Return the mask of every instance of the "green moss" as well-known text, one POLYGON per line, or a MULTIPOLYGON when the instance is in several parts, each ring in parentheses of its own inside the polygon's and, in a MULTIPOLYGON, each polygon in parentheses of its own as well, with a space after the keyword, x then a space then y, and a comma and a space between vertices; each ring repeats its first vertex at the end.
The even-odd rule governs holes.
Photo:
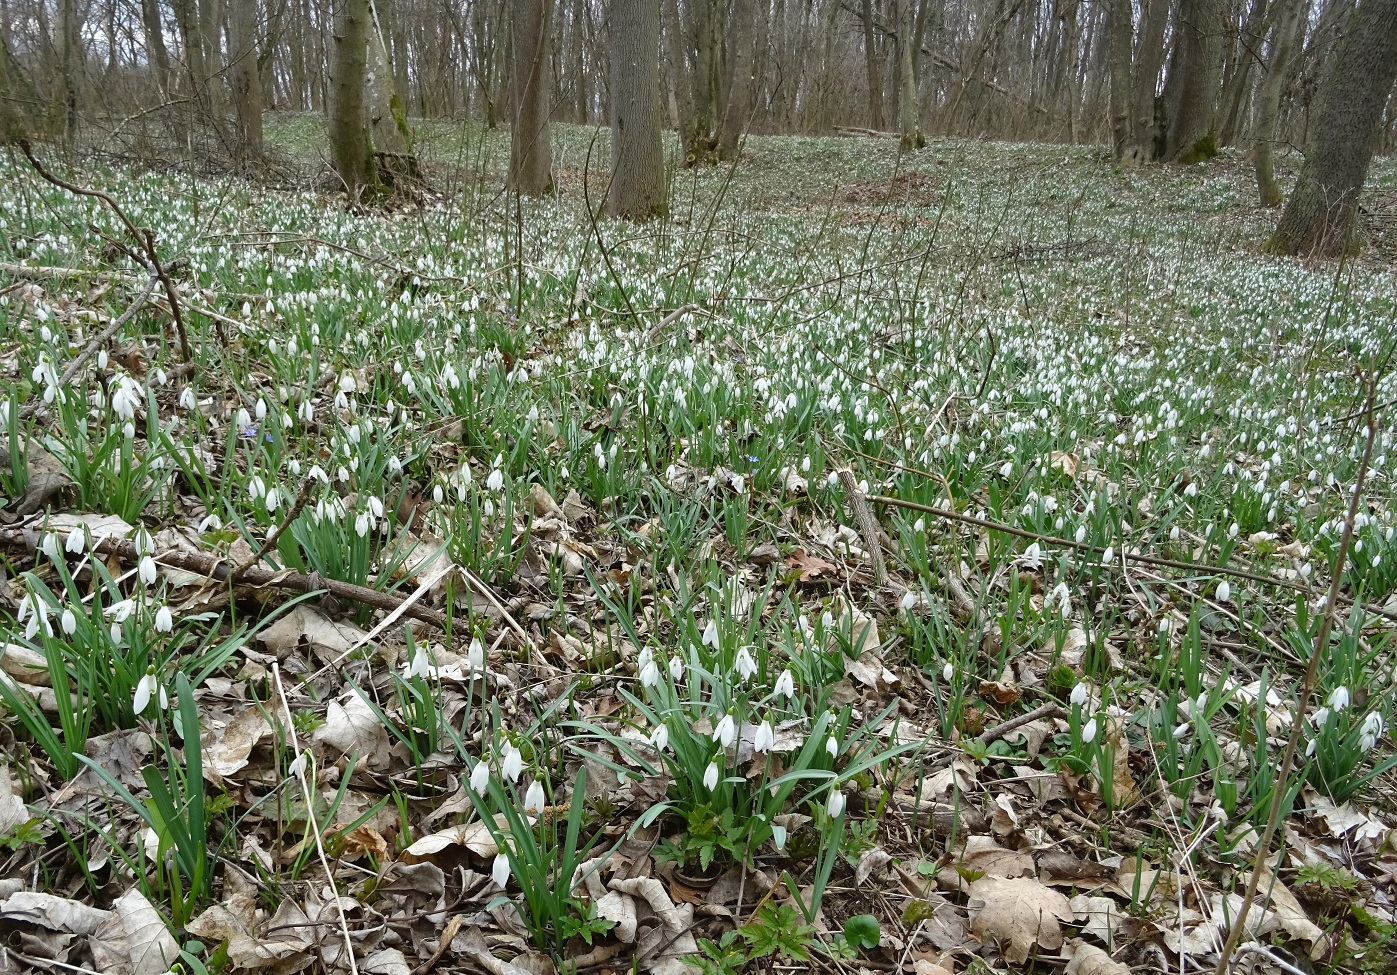
POLYGON ((1184 165, 1191 165, 1213 159, 1221 153, 1215 136, 1211 133, 1199 139, 1184 153, 1179 156, 1177 161, 1184 165))

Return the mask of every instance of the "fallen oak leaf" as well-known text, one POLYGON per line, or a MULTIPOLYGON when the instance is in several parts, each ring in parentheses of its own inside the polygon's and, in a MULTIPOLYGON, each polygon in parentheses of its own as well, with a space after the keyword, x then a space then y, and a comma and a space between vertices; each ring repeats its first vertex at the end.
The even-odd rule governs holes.
POLYGON ((983 942, 988 939, 998 943, 1005 959, 1014 964, 1024 964, 1035 947, 1053 952, 1063 945, 1061 923, 1074 920, 1074 914, 1067 897, 1030 877, 1009 878, 984 876, 969 885, 972 933, 983 942))
POLYGON ((785 561, 786 568, 800 573, 796 579, 800 582, 811 582, 824 575, 834 576, 838 571, 838 567, 831 563, 817 556, 810 554, 802 547, 797 549, 788 556, 785 561))

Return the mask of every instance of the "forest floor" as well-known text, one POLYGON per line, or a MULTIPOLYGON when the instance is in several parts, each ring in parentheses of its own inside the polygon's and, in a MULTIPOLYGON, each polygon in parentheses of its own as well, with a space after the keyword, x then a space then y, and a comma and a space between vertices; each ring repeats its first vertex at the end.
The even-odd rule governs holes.
POLYGON ((883 139, 749 138, 739 165, 671 174, 672 218, 640 227, 590 218, 605 193, 606 132, 558 127, 556 198, 520 201, 502 190, 508 134, 443 123, 421 128, 425 183, 411 196, 353 209, 322 187, 323 135, 315 118, 274 117, 279 174, 271 184, 198 176, 95 156, 49 182, 17 151, 0 160, 0 565, 0 969, 56 972, 660 973, 1065 971, 1069 975, 1213 970, 1253 879, 1260 885, 1232 958, 1242 972, 1392 972, 1397 913, 1392 651, 1397 587, 1392 488, 1397 165, 1378 163, 1366 203, 1370 250, 1342 266, 1272 259, 1260 249, 1278 214, 1255 206, 1250 168, 1235 154, 1193 168, 1116 169, 1098 148, 940 141, 910 156, 883 139))

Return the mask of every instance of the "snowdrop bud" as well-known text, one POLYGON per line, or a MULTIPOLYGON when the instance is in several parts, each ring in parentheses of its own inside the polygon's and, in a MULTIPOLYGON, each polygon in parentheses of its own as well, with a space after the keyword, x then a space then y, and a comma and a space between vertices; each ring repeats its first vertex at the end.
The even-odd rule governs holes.
POLYGON ((1231 592, 1229 584, 1225 579, 1218 584, 1216 591, 1216 597, 1219 602, 1226 602, 1230 600, 1231 592))
POLYGON ((1114 560, 1114 550, 1113 546, 1108 546, 1104 551, 1102 557, 1103 562, 1108 563, 1112 563, 1114 560))
POLYGON ((173 625, 172 614, 168 606, 161 606, 157 611, 155 615, 155 628, 157 632, 168 633, 172 631, 173 625))
POLYGON ((772 824, 772 837, 775 848, 779 851, 783 851, 787 837, 787 828, 779 824, 772 824))
POLYGON ((774 747, 775 741, 774 730, 768 720, 764 720, 755 731, 753 748, 755 752, 760 753, 768 751, 774 747))
POLYGON ((510 867, 507 855, 502 852, 497 854, 492 864, 491 873, 492 880, 500 887, 505 887, 510 875, 510 867))
POLYGON ((1082 729, 1082 742, 1085 744, 1092 742, 1096 735, 1098 726, 1096 718, 1092 718, 1082 729))
POLYGON ((1074 687, 1070 695, 1070 703, 1075 706, 1082 706, 1087 702, 1088 696, 1088 691, 1084 682, 1078 682, 1074 687))
POLYGON ((482 759, 475 763, 470 776, 470 786, 478 794, 483 793, 488 787, 490 779, 490 770, 488 764, 482 759))
POLYGON ((948 684, 953 681, 955 671, 952 663, 948 662, 944 665, 942 673, 943 679, 948 684))
POLYGON ((826 750, 830 757, 833 758, 837 757, 839 750, 839 746, 835 737, 832 735, 827 739, 826 746, 826 750))
POLYGON ((71 636, 76 630, 77 623, 76 616, 71 608, 65 608, 61 618, 61 627, 64 634, 71 636))
POLYGON ((842 790, 835 789, 830 792, 827 802, 827 809, 828 815, 832 818, 837 818, 842 815, 846 805, 846 800, 842 790))
POLYGON ((705 771, 703 778, 703 785, 710 792, 715 790, 718 784, 719 778, 719 771, 716 762, 710 762, 705 771))
POLYGON ((439 504, 443 503, 444 497, 443 487, 439 484, 435 484, 433 488, 432 496, 435 503, 439 504))
POLYGON ((147 555, 140 560, 138 567, 138 575, 141 582, 145 585, 153 585, 157 578, 157 569, 156 564, 152 557, 147 555))
POLYGON ((535 779, 528 788, 524 802, 524 812, 529 813, 538 813, 542 811, 546 801, 543 787, 540 781, 535 779))
POLYGON ((482 642, 478 637, 473 637, 468 647, 467 658, 467 662, 470 668, 474 670, 483 670, 486 665, 485 649, 482 642))

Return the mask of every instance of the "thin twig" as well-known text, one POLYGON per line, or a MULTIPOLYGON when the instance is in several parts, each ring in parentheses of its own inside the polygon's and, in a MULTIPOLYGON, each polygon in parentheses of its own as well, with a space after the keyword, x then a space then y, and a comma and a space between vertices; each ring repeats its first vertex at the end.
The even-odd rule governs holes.
POLYGON ((231 570, 227 580, 230 586, 237 584, 248 571, 261 563, 262 559, 274 548, 283 534, 299 516, 308 501, 316 482, 313 478, 308 478, 303 484, 293 504, 279 525, 268 532, 262 544, 254 555, 231 570))
POLYGON ((877 583, 880 587, 887 585, 889 577, 878 533, 878 525, 870 510, 864 494, 848 468, 842 468, 838 473, 848 501, 859 527, 860 533, 873 561, 877 583))
POLYGON ((1009 719, 987 729, 978 737, 978 742, 982 747, 1002 738, 1010 732, 1039 719, 1064 717, 1066 713, 1062 707, 1053 701, 1042 705, 1032 710, 1009 719))
MULTIPOLYGON (((307 755, 301 751, 297 738, 294 721, 282 683, 278 662, 272 661, 273 678, 286 720, 285 732, 288 742, 296 756, 293 762, 293 768, 302 790, 306 806, 306 813, 315 841, 316 850, 328 883, 330 896, 334 899, 347 954, 348 965, 351 975, 359 975, 347 918, 324 847, 320 829, 314 808, 315 800, 306 773, 307 755)), ((314 760, 313 756, 309 756, 312 769, 314 760)))

